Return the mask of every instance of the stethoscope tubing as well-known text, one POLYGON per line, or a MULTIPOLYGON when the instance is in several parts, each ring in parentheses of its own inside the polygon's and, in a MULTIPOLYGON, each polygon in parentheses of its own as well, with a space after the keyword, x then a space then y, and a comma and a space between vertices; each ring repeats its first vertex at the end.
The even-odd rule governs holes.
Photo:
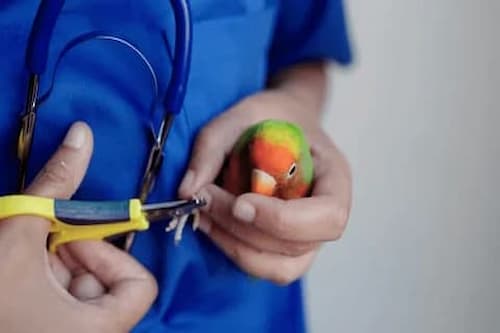
MULTIPOLYGON (((174 116, 182 111, 185 98, 190 70, 192 49, 192 37, 193 29, 189 0, 170 0, 175 22, 175 47, 172 62, 172 74, 164 97, 163 104, 164 113, 162 121, 150 152, 139 196, 145 201, 152 189, 157 174, 162 163, 165 144, 173 122, 174 116)), ((20 169, 21 174, 20 181, 20 188, 24 186, 27 163, 31 149, 36 118, 36 110, 39 99, 39 83, 40 77, 46 70, 51 38, 58 18, 65 4, 65 0, 42 0, 38 8, 30 34, 26 51, 26 65, 29 75, 28 86, 21 133, 26 143, 19 154, 21 160, 20 169)))

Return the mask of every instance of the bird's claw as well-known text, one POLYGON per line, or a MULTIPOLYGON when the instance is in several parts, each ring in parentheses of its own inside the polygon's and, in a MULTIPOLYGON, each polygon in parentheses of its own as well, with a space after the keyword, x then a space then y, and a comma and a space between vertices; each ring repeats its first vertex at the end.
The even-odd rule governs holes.
POLYGON ((176 229, 179 223, 179 218, 175 217, 168 223, 168 224, 165 229, 165 232, 169 232, 176 229))
POLYGON ((195 211, 193 214, 193 220, 192 227, 193 231, 195 231, 199 228, 200 224, 200 213, 199 211, 195 211))
POLYGON ((179 218, 179 222, 176 229, 175 233, 174 240, 175 245, 178 245, 180 242, 182 238, 182 233, 186 223, 189 217, 189 215, 183 215, 183 216, 179 218))
POLYGON ((191 214, 187 214, 182 216, 173 218, 165 228, 165 232, 170 232, 175 230, 174 241, 175 245, 178 245, 182 239, 182 234, 185 226, 190 216, 193 216, 192 228, 194 232, 198 229, 200 222, 200 214, 198 210, 194 210, 191 214))

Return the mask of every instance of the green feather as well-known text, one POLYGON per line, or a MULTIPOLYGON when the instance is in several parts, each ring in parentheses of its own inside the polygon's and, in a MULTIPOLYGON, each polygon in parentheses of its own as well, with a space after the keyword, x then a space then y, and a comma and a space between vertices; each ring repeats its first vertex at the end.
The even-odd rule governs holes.
POLYGON ((260 125, 261 124, 256 124, 252 126, 251 126, 246 130, 243 133, 239 138, 236 143, 233 149, 234 153, 240 153, 255 135, 260 125))

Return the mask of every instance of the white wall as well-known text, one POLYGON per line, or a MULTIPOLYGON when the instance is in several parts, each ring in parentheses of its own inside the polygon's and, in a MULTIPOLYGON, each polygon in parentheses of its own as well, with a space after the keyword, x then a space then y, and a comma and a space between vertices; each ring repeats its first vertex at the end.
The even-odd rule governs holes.
POLYGON ((325 246, 308 277, 309 320, 312 332, 451 332, 500 332, 500 40, 500 2, 496 0, 432 0, 412 1, 390 0, 347 0, 357 55, 357 65, 346 71, 335 69, 327 127, 351 161, 355 183, 354 206, 348 230, 341 241, 325 246))

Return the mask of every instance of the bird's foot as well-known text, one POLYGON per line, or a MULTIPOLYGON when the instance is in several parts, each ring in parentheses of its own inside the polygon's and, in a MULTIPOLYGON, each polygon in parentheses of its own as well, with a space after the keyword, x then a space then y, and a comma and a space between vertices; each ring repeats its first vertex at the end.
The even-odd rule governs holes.
POLYGON ((198 210, 196 210, 191 213, 193 214, 188 214, 173 218, 165 228, 165 232, 170 232, 175 230, 174 241, 175 245, 178 245, 182 239, 183 230, 190 216, 193 216, 192 228, 194 232, 198 229, 200 221, 200 214, 198 210))

